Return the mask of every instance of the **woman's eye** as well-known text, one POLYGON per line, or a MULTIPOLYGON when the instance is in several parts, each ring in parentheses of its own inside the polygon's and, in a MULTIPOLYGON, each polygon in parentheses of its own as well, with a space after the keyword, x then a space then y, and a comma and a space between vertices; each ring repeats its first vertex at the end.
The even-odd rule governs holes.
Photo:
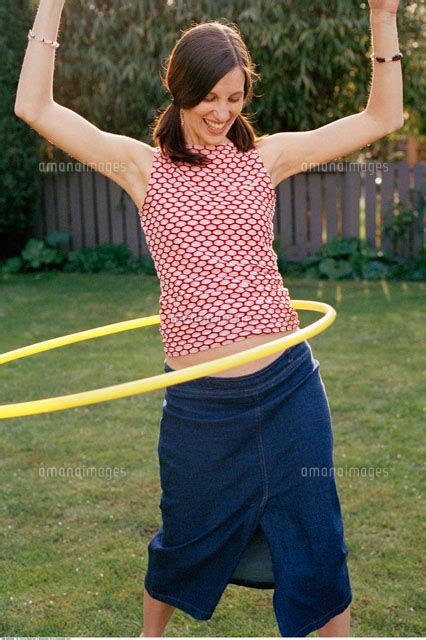
MULTIPOLYGON (((205 98, 204 100, 208 102, 210 102, 214 100, 214 98, 205 98)), ((233 99, 235 100, 231 100, 229 101, 235 103, 239 101, 239 99, 233 99)))

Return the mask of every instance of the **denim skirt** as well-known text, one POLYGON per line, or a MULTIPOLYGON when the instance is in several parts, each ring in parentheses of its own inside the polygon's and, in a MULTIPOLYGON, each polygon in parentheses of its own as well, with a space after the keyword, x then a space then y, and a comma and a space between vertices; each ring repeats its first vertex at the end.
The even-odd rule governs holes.
MULTIPOLYGON (((163 523, 148 545, 148 564, 144 585, 153 598, 175 606, 198 620, 210 619, 227 585, 232 584, 273 589, 273 609, 280 636, 304 637, 347 609, 352 597, 342 516, 334 474, 332 421, 325 388, 310 343, 306 340, 287 349, 270 364, 253 373, 235 377, 206 376, 166 388, 158 442, 161 491, 160 507, 163 523)), ((165 372, 174 371, 164 362, 165 372)))

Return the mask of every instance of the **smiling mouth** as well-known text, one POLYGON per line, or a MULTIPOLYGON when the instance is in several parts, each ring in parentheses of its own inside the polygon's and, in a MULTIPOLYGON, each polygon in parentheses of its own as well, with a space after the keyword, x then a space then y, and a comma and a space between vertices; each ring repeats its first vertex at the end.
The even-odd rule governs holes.
POLYGON ((217 126, 214 126, 208 121, 204 118, 203 117, 203 121, 210 132, 217 135, 223 133, 227 125, 226 121, 222 126, 218 127, 216 122, 215 125, 217 126))

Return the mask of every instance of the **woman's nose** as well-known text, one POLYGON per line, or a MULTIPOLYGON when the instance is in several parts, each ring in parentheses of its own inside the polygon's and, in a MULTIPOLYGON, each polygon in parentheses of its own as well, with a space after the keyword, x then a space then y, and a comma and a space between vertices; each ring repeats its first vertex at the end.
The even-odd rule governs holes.
POLYGON ((230 115, 228 109, 214 112, 213 116, 215 121, 218 122, 225 122, 229 119, 230 115))

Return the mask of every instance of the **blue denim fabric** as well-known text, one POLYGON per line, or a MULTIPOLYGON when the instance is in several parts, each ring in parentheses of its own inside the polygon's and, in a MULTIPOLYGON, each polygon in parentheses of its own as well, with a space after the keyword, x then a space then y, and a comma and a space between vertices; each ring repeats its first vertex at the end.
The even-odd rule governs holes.
MULTIPOLYGON (((144 584, 152 597, 172 605, 200 620, 210 619, 226 587, 240 567, 257 530, 268 545, 273 572, 273 608, 280 634, 284 637, 304 637, 346 609, 352 598, 342 517, 334 473, 332 420, 324 385, 309 343, 305 341, 287 349, 269 365, 253 373, 236 377, 207 376, 166 388, 158 445, 160 469, 162 526, 148 544, 148 567, 144 584)), ((165 361, 164 371, 172 371, 165 361)))

